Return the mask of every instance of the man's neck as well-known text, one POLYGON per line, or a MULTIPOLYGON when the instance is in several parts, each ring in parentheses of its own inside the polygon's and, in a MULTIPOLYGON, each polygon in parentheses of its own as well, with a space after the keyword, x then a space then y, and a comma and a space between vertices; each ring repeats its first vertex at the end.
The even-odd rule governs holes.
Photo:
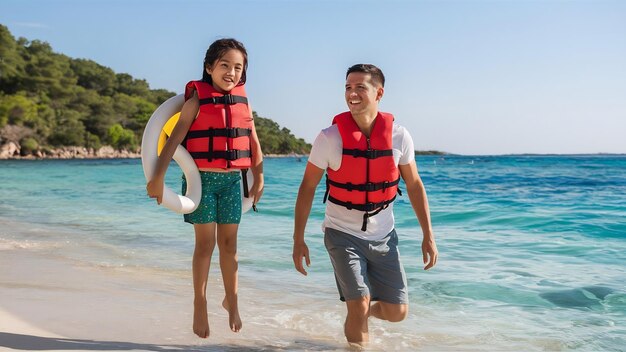
POLYGON ((372 112, 366 112, 356 115, 352 113, 352 116, 360 130, 369 138, 373 127, 374 122, 378 114, 378 111, 374 111, 372 112))

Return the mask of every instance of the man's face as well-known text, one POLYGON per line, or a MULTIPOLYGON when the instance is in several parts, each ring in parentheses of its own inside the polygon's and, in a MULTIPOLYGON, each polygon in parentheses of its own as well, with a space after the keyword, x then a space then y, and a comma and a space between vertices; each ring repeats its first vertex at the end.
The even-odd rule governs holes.
POLYGON ((349 74, 346 80, 345 91, 345 98, 350 112, 354 115, 369 112, 377 113, 377 103, 382 97, 384 90, 381 86, 373 84, 370 73, 354 72, 349 74))

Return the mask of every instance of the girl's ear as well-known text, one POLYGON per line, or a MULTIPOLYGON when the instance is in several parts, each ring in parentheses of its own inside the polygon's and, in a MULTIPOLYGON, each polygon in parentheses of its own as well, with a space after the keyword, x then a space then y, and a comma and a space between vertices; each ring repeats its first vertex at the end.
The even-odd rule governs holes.
POLYGON ((211 75, 211 71, 210 67, 205 67, 205 72, 206 70, 207 74, 211 75))

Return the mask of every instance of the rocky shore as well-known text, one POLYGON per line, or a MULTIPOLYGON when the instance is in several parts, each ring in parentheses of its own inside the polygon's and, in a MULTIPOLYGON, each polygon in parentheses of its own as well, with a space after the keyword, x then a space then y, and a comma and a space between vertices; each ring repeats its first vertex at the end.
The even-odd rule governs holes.
MULTIPOLYGON (((35 160, 44 159, 106 159, 129 158, 141 158, 140 151, 117 150, 110 146, 104 146, 98 149, 73 146, 68 146, 56 148, 39 150, 29 154, 23 155, 20 145, 13 142, 8 142, 0 146, 0 160, 15 159, 35 160)), ((264 157, 271 158, 293 157, 299 159, 298 161, 304 160, 309 155, 301 154, 289 153, 291 154, 264 154, 264 157)))
POLYGON ((135 151, 123 150, 117 150, 110 146, 104 146, 98 149, 72 146, 38 150, 28 154, 24 155, 19 144, 13 142, 9 142, 0 146, 0 160, 13 159, 28 159, 32 160, 43 159, 103 159, 126 158, 140 158, 140 153, 135 151))

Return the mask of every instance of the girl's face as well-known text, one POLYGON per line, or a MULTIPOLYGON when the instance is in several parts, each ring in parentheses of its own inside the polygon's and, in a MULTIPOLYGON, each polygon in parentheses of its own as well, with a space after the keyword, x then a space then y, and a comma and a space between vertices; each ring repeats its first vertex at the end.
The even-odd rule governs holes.
POLYGON ((244 55, 238 50, 234 49, 230 49, 220 58, 213 63, 211 67, 205 68, 209 75, 210 73, 214 88, 222 93, 227 93, 233 89, 239 82, 243 74, 244 62, 244 55))

